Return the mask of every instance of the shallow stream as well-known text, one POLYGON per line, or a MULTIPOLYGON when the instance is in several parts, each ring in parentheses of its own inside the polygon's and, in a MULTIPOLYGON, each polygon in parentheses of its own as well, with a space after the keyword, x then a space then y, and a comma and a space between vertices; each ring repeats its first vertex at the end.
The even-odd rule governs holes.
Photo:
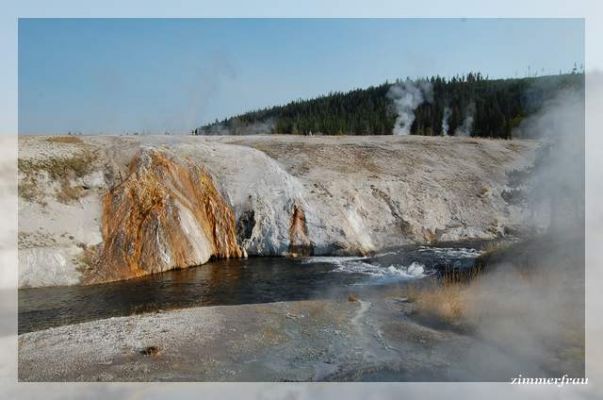
POLYGON ((437 275, 443 271, 470 269, 481 252, 471 247, 442 247, 408 246, 368 257, 311 257, 298 259, 281 257, 254 257, 244 260, 216 260, 197 267, 175 270, 125 281, 95 285, 19 289, 19 334, 51 327, 99 319, 185 307, 217 305, 230 305, 325 298, 363 290, 379 290, 385 286, 399 285, 437 275))

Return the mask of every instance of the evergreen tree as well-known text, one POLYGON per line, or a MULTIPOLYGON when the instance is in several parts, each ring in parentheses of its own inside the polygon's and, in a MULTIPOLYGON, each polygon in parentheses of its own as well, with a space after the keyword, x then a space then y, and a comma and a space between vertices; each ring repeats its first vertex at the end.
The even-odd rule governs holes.
MULTIPOLYGON (((504 138, 508 139, 524 118, 534 113, 559 90, 571 87, 584 90, 584 74, 577 71, 576 66, 570 73, 551 76, 491 80, 479 73, 470 72, 465 76, 455 76, 448 80, 439 76, 420 81, 430 83, 432 92, 429 101, 425 101, 414 110, 415 118, 410 130, 411 134, 422 135, 441 135, 444 115, 448 109, 448 134, 453 135, 458 131, 469 128, 472 136, 504 138)), ((272 107, 243 114, 194 129, 192 134, 232 134, 269 133, 290 134, 363 135, 375 135, 392 134, 398 116, 392 100, 387 96, 392 84, 386 83, 364 89, 357 89, 346 93, 336 92, 310 100, 297 100, 283 106, 272 107)))

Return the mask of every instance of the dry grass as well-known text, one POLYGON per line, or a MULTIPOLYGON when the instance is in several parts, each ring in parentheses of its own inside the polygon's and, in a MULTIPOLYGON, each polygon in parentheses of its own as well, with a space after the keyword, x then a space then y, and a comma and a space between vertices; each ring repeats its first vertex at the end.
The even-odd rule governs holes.
POLYGON ((468 283, 464 283, 457 280, 444 278, 442 282, 435 283, 422 288, 414 287, 409 290, 408 299, 415 304, 416 312, 424 316, 433 317, 444 321, 451 324, 457 324, 461 323, 464 316, 467 305, 467 300, 466 295, 468 283))
POLYGON ((82 188, 77 186, 73 186, 69 184, 70 183, 65 180, 61 182, 61 186, 60 190, 56 192, 57 200, 60 202, 67 204, 73 201, 79 200, 86 191, 82 188))
POLYGON ((67 178, 71 176, 78 177, 82 177, 91 172, 94 162, 97 158, 97 154, 89 150, 83 150, 70 157, 58 157, 39 160, 23 159, 18 160, 18 170, 27 176, 31 176, 42 171, 46 171, 52 179, 58 180, 67 178))
POLYGON ((87 276, 93 273, 97 268, 99 262, 98 249, 97 245, 88 246, 83 243, 79 243, 76 245, 84 250, 80 254, 74 261, 77 265, 77 269, 83 276, 87 276))
POLYGON ((414 286, 410 286, 406 294, 408 300, 414 304, 416 313, 424 317, 434 318, 452 325, 458 326, 465 322, 468 314, 468 309, 471 305, 469 294, 471 284, 478 279, 479 269, 474 268, 467 272, 453 271, 446 274, 439 279, 424 285, 414 286))
POLYGON ((29 201, 34 201, 38 199, 39 193, 38 188, 36 182, 32 179, 26 179, 18 183, 18 195, 23 199, 29 201))
POLYGON ((500 242, 496 241, 490 241, 486 243, 485 243, 482 249, 483 253, 481 254, 490 254, 500 250, 504 248, 506 246, 500 242))
POLYGON ((440 286, 431 290, 424 290, 416 297, 415 302, 417 308, 417 312, 431 316, 437 317, 447 322, 452 323, 459 322, 462 317, 465 306, 465 300, 463 295, 464 289, 459 283, 453 283, 440 286))
MULTIPOLYGON (((415 311, 420 315, 435 318, 453 325, 459 325, 468 322, 470 308, 475 300, 471 298, 472 286, 478 283, 482 276, 480 272, 491 262, 492 257, 506 251, 512 244, 505 241, 490 241, 483 246, 483 252, 476 261, 476 265, 468 272, 453 271, 445 274, 442 278, 421 286, 411 286, 406 294, 408 298, 415 306, 415 311)), ((527 282, 539 276, 526 269, 518 269, 514 271, 520 280, 527 282)))
MULTIPOLYGON (((26 159, 18 159, 18 171, 24 175, 19 184, 19 196, 25 200, 34 201, 39 199, 39 190, 37 180, 37 175, 41 173, 46 172, 50 178, 60 183, 60 187, 56 193, 58 201, 66 203, 79 199, 86 192, 81 187, 73 186, 70 181, 75 178, 80 178, 91 172, 98 157, 97 153, 85 149, 70 157, 61 157, 38 160, 26 159)), ((49 138, 49 140, 59 138, 49 138)))
POLYGON ((482 248, 482 254, 479 255, 476 260, 476 265, 477 269, 483 269, 488 265, 492 263, 491 259, 495 258, 506 251, 512 246, 511 242, 503 240, 494 240, 486 243, 482 248))
POLYGON ((84 142, 78 137, 74 136, 55 136, 47 139, 45 139, 49 142, 54 143, 59 143, 66 144, 64 143, 71 144, 79 144, 84 142))

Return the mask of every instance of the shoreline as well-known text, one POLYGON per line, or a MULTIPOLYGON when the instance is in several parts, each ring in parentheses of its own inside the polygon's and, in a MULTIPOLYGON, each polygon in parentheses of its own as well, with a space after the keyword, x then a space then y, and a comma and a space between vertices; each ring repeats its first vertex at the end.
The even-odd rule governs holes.
POLYGON ((212 306, 106 319, 65 326, 19 335, 19 381, 320 381, 340 381, 357 380, 366 374, 372 380, 386 380, 390 373, 398 380, 426 381, 435 380, 466 380, 470 373, 478 373, 467 359, 463 365, 454 365, 459 349, 467 350, 475 346, 496 350, 470 337, 444 330, 438 331, 407 318, 413 307, 396 299, 375 297, 357 301, 339 300, 311 300, 230 306, 212 306), (438 347, 438 352, 427 351, 438 347))
POLYGON ((560 371, 582 373, 565 365, 558 365, 554 358, 541 365, 520 352, 503 348, 470 330, 459 329, 417 313, 416 304, 406 299, 402 291, 394 289, 375 293, 361 293, 356 298, 341 297, 323 300, 307 300, 225 306, 207 306, 104 319, 59 327, 18 335, 19 382, 162 381, 219 381, 258 382, 294 381, 464 381, 502 381, 515 375, 519 366, 527 373, 556 376, 560 371))
MULTIPOLYGON (((506 243, 512 240, 508 238, 494 241, 472 240, 436 243, 429 245, 407 245, 388 248, 368 256, 333 255, 298 257, 276 256, 252 256, 245 260, 214 260, 199 266, 167 271, 119 281, 85 285, 60 286, 44 288, 19 288, 20 303, 19 324, 19 334, 88 321, 153 312, 189 308, 201 306, 251 304, 255 300, 262 303, 278 301, 321 299, 331 298, 334 293, 345 293, 355 291, 346 277, 337 272, 340 264, 360 260, 382 269, 371 273, 388 274, 388 267, 406 268, 416 262, 429 269, 426 275, 418 276, 420 280, 430 281, 433 276, 442 277, 454 271, 456 276, 464 275, 471 276, 471 271, 477 267, 476 262, 485 247, 493 248, 495 244, 506 243), (233 295, 241 296, 241 300, 234 300, 218 295, 223 288, 207 289, 218 276, 233 275, 231 284, 239 288, 233 295), (285 274, 293 280, 301 278, 310 279, 315 288, 310 292, 299 290, 281 292, 279 285, 287 284, 285 274), (278 271, 278 282, 274 282, 260 293, 253 289, 257 278, 265 274, 267 264, 278 271), (468 257, 469 263, 459 265, 449 258, 435 259, 431 257, 452 257, 439 252, 443 252, 470 249, 475 254, 468 257), (145 302, 140 302, 139 296, 128 297, 125 292, 149 293, 151 297, 145 302), (121 298, 119 305, 114 307, 102 306, 110 298, 121 298), (186 282, 190 287, 198 287, 199 293, 194 293, 189 289, 177 289, 186 282), (335 273, 334 278, 321 278, 321 273, 335 273), (300 272, 306 270, 311 264, 314 272, 300 272), (238 270, 241 268, 256 272, 246 273, 238 270), (198 296, 201 300, 191 300, 191 296, 198 296), (176 298, 171 294, 182 290, 176 298), (98 300, 81 301, 85 297, 98 300), (247 283, 241 288, 241 279, 247 283), (63 306, 67 303, 71 304, 70 309, 63 306), (46 306, 55 311, 45 311, 46 306), (88 310, 82 313, 76 309, 88 310), (435 261, 434 267, 428 266, 435 261)), ((356 272, 354 280, 365 290, 377 290, 418 283, 417 279, 411 276, 391 276, 385 281, 376 281, 364 272, 356 272)), ((275 272, 269 272, 269 276, 260 279, 272 279, 275 272)))

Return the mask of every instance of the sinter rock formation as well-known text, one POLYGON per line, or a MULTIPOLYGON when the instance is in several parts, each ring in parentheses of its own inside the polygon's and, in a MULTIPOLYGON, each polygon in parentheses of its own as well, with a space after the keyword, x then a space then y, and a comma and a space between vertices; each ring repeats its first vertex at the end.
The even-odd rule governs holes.
POLYGON ((428 243, 479 238, 488 239, 523 231, 526 209, 517 195, 523 188, 509 176, 530 169, 538 142, 523 140, 509 141, 467 138, 393 137, 296 137, 274 136, 240 137, 23 137, 19 139, 19 278, 21 287, 85 284, 124 279, 151 273, 203 264, 211 258, 244 257, 248 255, 293 255, 365 254, 408 243, 428 243))

